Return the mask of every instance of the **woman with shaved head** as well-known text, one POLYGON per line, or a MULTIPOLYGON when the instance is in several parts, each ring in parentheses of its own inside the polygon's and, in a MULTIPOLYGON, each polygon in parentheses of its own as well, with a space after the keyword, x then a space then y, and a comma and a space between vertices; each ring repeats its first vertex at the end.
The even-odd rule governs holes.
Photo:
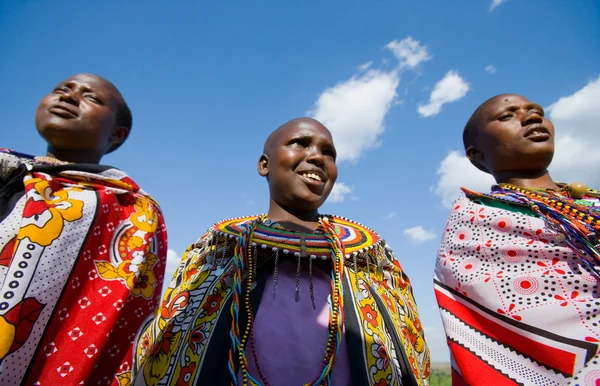
POLYGON ((463 188, 465 195, 455 202, 443 235, 435 272, 435 290, 452 357, 454 385, 598 385, 600 380, 600 236, 600 194, 580 183, 563 184, 554 181, 548 171, 554 152, 555 128, 545 116, 543 108, 519 95, 499 95, 483 103, 472 115, 464 130, 464 142, 467 158, 479 169, 493 175, 497 183, 488 193, 479 193, 463 188))
POLYGON ((224 220, 211 227, 184 255, 166 293, 160 310, 141 332, 137 345, 134 384, 139 385, 357 385, 428 385, 429 356, 410 283, 390 248, 375 232, 362 225, 344 218, 318 213, 337 180, 336 151, 330 132, 316 120, 303 118, 290 121, 273 132, 267 140, 258 162, 258 174, 267 179, 270 196, 268 214, 224 220))

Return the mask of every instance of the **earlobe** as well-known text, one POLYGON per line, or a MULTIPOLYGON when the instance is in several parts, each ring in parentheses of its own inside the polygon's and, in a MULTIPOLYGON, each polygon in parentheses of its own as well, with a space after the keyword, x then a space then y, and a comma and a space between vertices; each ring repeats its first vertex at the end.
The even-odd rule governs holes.
POLYGON ((466 156, 470 161, 473 164, 481 170, 487 170, 486 165, 485 157, 484 157, 483 153, 472 146, 469 146, 466 151, 466 156))
POLYGON ((269 157, 265 154, 264 154, 259 158, 258 165, 258 174, 264 177, 268 176, 269 166, 269 157))
POLYGON ((129 135, 130 130, 128 128, 124 127, 117 127, 113 132, 110 139, 113 148, 118 146, 125 142, 129 135))

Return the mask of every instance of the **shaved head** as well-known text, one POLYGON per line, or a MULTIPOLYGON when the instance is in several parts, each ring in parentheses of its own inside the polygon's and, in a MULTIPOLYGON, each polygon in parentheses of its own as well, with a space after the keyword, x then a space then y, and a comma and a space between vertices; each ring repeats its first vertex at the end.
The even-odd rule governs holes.
POLYGON ((464 149, 466 150, 473 145, 478 133, 480 124, 485 112, 487 107, 491 105, 499 99, 507 98, 516 94, 499 94, 487 100, 480 105, 478 107, 471 116, 468 121, 464 128, 463 133, 463 139, 464 149))

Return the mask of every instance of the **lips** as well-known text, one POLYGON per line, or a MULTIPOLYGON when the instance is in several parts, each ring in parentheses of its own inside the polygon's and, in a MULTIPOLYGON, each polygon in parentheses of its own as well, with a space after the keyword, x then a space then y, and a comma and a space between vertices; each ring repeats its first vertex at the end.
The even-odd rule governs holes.
POLYGON ((538 142, 549 140, 551 136, 549 130, 544 126, 540 124, 536 124, 528 127, 524 134, 524 137, 533 141, 538 142))
POLYGON ((298 171, 297 173, 310 190, 315 194, 322 194, 327 178, 324 172, 320 169, 309 169, 307 170, 298 171))
POLYGON ((48 109, 49 112, 55 115, 65 118, 74 118, 78 117, 78 116, 77 112, 70 108, 63 105, 54 105, 48 109))

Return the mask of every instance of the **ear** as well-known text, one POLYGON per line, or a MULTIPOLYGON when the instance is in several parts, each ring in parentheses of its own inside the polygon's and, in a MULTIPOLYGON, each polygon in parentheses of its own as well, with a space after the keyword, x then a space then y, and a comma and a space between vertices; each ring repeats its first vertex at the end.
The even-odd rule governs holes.
POLYGON ((269 158, 266 154, 262 154, 259 159, 258 162, 258 172, 260 176, 266 177, 268 176, 269 168, 269 158))
POLYGON ((131 130, 125 127, 116 127, 112 134, 110 138, 110 142, 111 142, 109 151, 112 151, 112 149, 115 149, 125 142, 129 135, 130 131, 131 130))
POLYGON ((486 166, 486 162, 484 154, 473 146, 469 146, 466 151, 466 155, 470 162, 479 169, 485 172, 489 173, 486 166))

